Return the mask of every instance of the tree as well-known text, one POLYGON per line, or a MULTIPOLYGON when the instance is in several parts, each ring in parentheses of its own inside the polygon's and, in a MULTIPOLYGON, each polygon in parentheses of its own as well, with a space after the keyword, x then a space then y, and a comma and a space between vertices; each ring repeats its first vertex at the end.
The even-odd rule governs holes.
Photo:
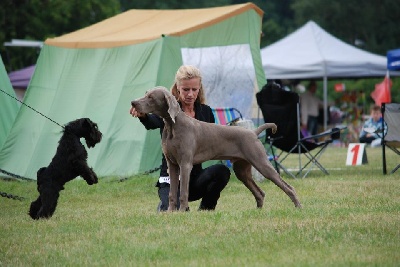
POLYGON ((310 20, 313 20, 329 32, 340 39, 350 44, 357 45, 361 48, 374 53, 385 55, 388 50, 397 48, 400 42, 400 27, 396 24, 400 15, 400 4, 398 1, 384 0, 381 1, 369 0, 360 1, 356 0, 338 0, 334 1, 314 0, 298 0, 293 2, 292 7, 295 14, 294 21, 297 26, 301 26, 310 20))
MULTIPOLYGON (((88 0, 84 1, 78 0, 71 0, 67 1, 61 0, 3 0, 0 12, 0 27, 2 30, 0 33, 0 40, 1 44, 12 39, 38 40, 43 41, 47 38, 57 36, 74 31, 97 22, 114 15, 120 12, 120 5, 118 0, 88 0)), ((24 67, 36 63, 37 51, 33 49, 19 48, 10 48, 0 47, 0 53, 6 55, 10 62, 5 62, 7 70, 24 67)))
POLYGON ((188 0, 184 1, 176 0, 144 0, 140 1, 124 0, 120 0, 121 4, 122 10, 135 9, 188 9, 199 8, 212 7, 228 5, 233 2, 230 0, 201 0, 203 1, 195 0, 188 0))

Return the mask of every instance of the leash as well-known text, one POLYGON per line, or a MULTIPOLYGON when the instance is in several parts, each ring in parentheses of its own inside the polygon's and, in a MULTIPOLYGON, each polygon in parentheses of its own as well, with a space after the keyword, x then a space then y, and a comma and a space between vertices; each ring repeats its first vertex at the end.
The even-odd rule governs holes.
POLYGON ((0 168, 0 172, 12 177, 15 178, 28 181, 35 181, 34 179, 21 176, 7 171, 0 168))
POLYGON ((1 91, 12 98, 16 100, 22 104, 26 106, 42 116, 46 118, 57 125, 63 128, 64 130, 65 128, 65 127, 57 122, 53 120, 37 110, 28 105, 15 97, 9 94, 0 88, 0 92, 1 91))
MULTIPOLYGON (((40 115, 46 118, 57 125, 65 129, 65 127, 47 116, 30 106, 13 96, 6 92, 0 88, 0 92, 1 91, 10 97, 16 100, 22 104, 26 106, 40 115)), ((27 178, 7 171, 2 169, 0 169, 0 173, 1 172, 12 177, 24 180, 33 181, 35 180, 31 178, 27 178)))
MULTIPOLYGON (((0 88, 0 92, 1 91, 10 97, 16 100, 22 104, 26 106, 37 113, 46 118, 57 125, 61 127, 65 130, 65 127, 47 116, 30 106, 13 96, 9 94, 0 88)), ((24 180, 32 181, 36 181, 34 179, 23 177, 19 175, 12 173, 9 172, 0 168, 0 172, 1 172, 12 177, 24 180)), ((161 169, 161 167, 159 167, 146 171, 143 173, 135 175, 136 176, 141 175, 145 175, 150 174, 156 171, 161 169)), ((123 178, 118 180, 121 182, 126 180, 129 178, 123 178)))
POLYGON ((21 201, 25 200, 25 197, 17 196, 18 195, 9 194, 5 192, 1 192, 0 190, 0 194, 3 198, 4 197, 12 199, 21 201))
MULTIPOLYGON (((14 178, 17 178, 22 180, 26 180, 30 182, 35 182, 35 180, 30 178, 23 177, 19 175, 8 172, 0 168, 0 172, 10 176, 14 178)), ((27 198, 23 197, 8 193, 0 191, 0 196, 16 200, 22 201, 26 199, 27 198)))
MULTIPOLYGON (((151 169, 142 173, 137 174, 132 176, 133 177, 144 175, 147 175, 155 172, 161 169, 161 166, 160 166, 158 167, 157 167, 153 169, 151 169)), ((118 182, 123 182, 129 179, 129 177, 124 177, 126 178, 122 178, 118 180, 116 181, 118 182)))

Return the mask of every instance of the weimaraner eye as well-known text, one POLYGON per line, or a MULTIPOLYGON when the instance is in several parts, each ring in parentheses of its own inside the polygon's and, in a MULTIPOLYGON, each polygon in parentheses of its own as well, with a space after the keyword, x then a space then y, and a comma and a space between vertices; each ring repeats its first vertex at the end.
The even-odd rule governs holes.
POLYGON ((145 96, 148 98, 153 99, 154 98, 152 92, 147 91, 145 96))

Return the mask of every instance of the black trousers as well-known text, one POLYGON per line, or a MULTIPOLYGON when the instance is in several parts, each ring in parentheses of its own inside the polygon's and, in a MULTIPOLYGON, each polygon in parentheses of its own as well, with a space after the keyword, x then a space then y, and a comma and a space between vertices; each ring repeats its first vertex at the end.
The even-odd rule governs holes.
MULTIPOLYGON (((227 184, 230 178, 230 172, 229 168, 222 164, 216 164, 204 169, 198 174, 191 174, 189 185, 189 201, 195 201, 201 199, 199 210, 214 210, 217 204, 221 192, 227 184)), ((167 183, 157 183, 158 190, 158 194, 161 201, 160 210, 165 212, 168 208, 169 202, 169 193, 170 185, 167 183)), ((178 192, 178 200, 179 198, 179 190, 178 192)))

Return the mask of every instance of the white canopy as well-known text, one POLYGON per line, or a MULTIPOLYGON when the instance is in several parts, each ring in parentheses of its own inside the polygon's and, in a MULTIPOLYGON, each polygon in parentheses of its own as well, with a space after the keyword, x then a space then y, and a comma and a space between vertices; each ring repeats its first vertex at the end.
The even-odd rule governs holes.
POLYGON ((342 41, 328 33, 313 21, 309 21, 305 25, 286 37, 262 49, 261 52, 263 68, 266 75, 267 79, 300 79, 321 78, 325 77, 330 78, 382 77, 385 76, 387 68, 387 60, 385 56, 376 55, 357 48, 342 41))
MULTIPOLYGON (((286 37, 268 46, 261 49, 262 64, 267 79, 312 79, 319 78, 323 79, 324 113, 324 126, 326 129, 327 115, 327 78, 350 78, 373 77, 384 77, 387 71, 387 61, 386 57, 370 53, 348 44, 333 36, 321 28, 313 21, 309 21, 305 25, 286 37)), ((390 74, 399 76, 399 72, 394 72, 390 74)))

